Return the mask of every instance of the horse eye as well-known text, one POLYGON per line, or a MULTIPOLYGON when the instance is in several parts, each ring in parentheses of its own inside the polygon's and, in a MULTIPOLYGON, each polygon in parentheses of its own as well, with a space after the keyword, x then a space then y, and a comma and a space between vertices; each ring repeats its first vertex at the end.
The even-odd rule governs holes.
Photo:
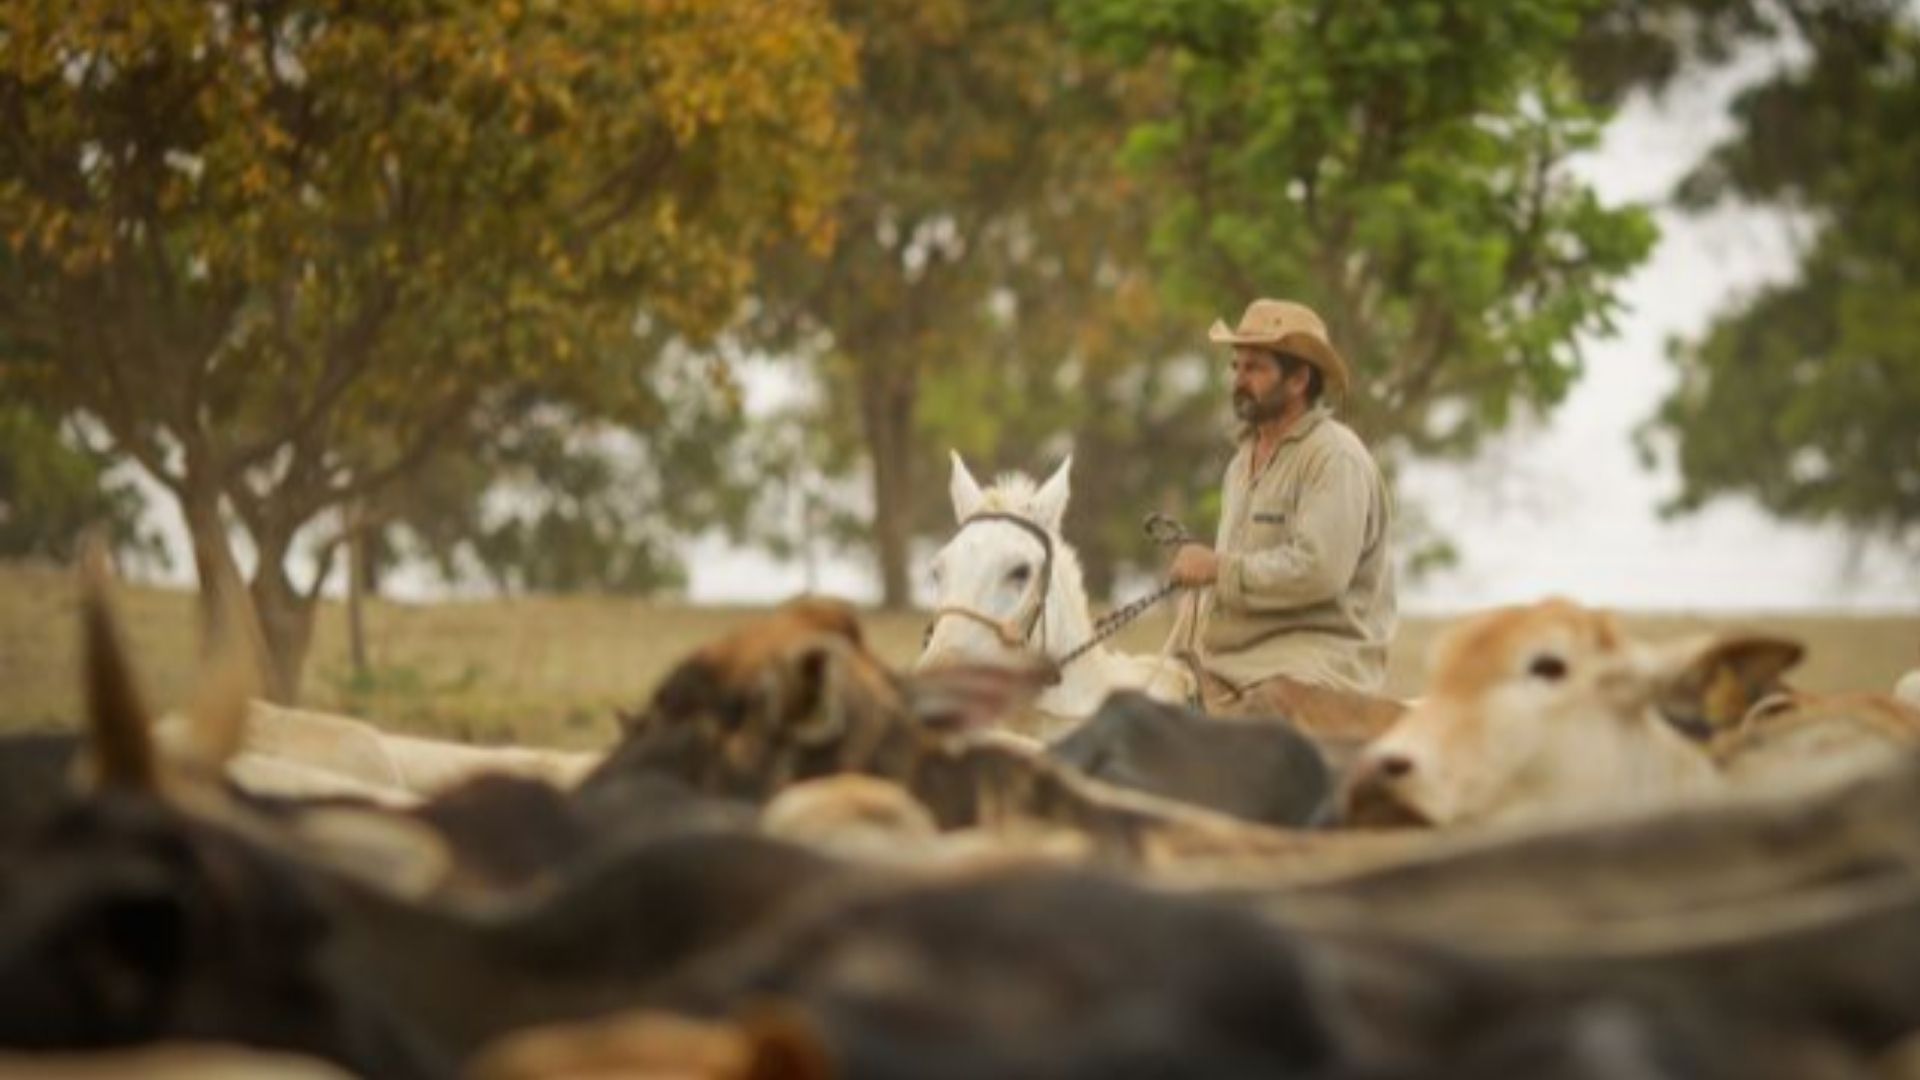
POLYGON ((1024 585, 1031 579, 1032 569, 1030 565, 1023 563, 1013 568, 1008 575, 1009 580, 1015 584, 1024 585))
POLYGON ((1568 666, 1565 660, 1558 656, 1550 654, 1543 654, 1533 658, 1528 667, 1529 675, 1548 681, 1559 681, 1568 675, 1568 666))

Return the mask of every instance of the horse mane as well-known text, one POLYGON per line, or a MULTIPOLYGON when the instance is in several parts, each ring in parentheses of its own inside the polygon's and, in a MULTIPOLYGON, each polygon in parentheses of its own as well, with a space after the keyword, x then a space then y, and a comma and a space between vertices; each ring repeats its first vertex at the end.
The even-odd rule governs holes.
POLYGON ((1038 490, 1038 484, 1027 474, 1015 471, 1003 473, 996 477, 992 485, 982 492, 981 511, 1015 514, 1029 519, 1033 519, 1034 503, 1038 490))

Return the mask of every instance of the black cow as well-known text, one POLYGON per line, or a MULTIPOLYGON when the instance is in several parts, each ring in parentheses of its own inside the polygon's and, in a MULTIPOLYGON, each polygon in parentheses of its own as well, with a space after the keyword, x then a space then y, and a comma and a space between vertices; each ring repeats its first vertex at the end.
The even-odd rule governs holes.
POLYGON ((666 999, 686 1011, 721 1017, 769 1001, 784 1002, 808 1018, 825 1056, 847 1080, 914 1078, 1300 1077, 1435 1080, 1442 1077, 1725 1078, 1800 1076, 1801 1031, 1752 1029, 1671 987, 1530 982, 1426 946, 1345 935, 1297 932, 1225 903, 1165 894, 1088 872, 1030 868, 859 896, 820 914, 769 927, 673 989, 666 999))
POLYGON ((38 1050, 119 1047, 165 1039, 219 1040, 286 1049, 324 1057, 367 1075, 418 1077, 444 1075, 451 1066, 349 980, 340 979, 319 961, 332 924, 310 872, 221 829, 194 822, 149 797, 109 791, 51 816, 38 833, 15 850, 0 881, 0 1047, 38 1050))
POLYGON ((1111 695, 1088 721, 1048 747, 1047 756, 1099 780, 1214 809, 1248 820, 1278 826, 1299 826, 1310 822, 1332 792, 1329 769, 1312 741, 1281 721, 1210 717, 1158 701, 1137 692, 1125 691, 1111 695))
POLYGON ((69 788, 73 765, 79 750, 79 736, 69 732, 12 733, 0 737, 0 847, 8 846, 30 834, 44 816, 59 806, 69 788))
POLYGON ((43 1050, 117 1047, 165 1039, 219 1040, 297 1051, 331 1060, 369 1076, 444 1076, 486 1042, 526 1024, 592 1015, 642 1001, 653 985, 845 876, 843 865, 798 847, 739 833, 689 833, 594 853, 549 888, 482 911, 415 904, 349 878, 338 877, 144 795, 111 791, 83 799, 56 815, 0 868, 0 1047, 43 1050))
MULTIPOLYGON (((640 1002, 650 986, 844 876, 844 865, 798 847, 741 833, 698 831, 656 839, 646 827, 624 831, 632 839, 581 848, 548 883, 479 910, 416 904, 301 857, 288 825, 302 808, 240 799, 213 779, 183 774, 158 754, 99 580, 92 581, 85 605, 87 743, 98 790, 66 797, 0 857, 0 1047, 32 1050, 101 1048, 180 1039, 235 1042, 307 1053, 376 1077, 448 1076, 480 1044, 529 1023, 588 1015, 640 1002)), ((493 788, 453 795, 422 818, 449 836, 471 836, 489 814, 515 808, 536 818, 525 843, 571 843, 574 808, 536 788, 493 788)), ((500 851, 493 870, 512 877, 541 861, 525 848, 500 851)), ((647 785, 621 785, 611 805, 643 806, 647 785)))

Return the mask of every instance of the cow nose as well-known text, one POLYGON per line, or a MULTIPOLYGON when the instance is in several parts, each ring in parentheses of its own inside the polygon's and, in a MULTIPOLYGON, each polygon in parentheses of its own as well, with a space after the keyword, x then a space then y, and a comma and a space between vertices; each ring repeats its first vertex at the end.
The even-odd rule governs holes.
POLYGON ((1393 779, 1401 778, 1412 773, 1415 767, 1412 759, 1403 754, 1395 753, 1387 753, 1379 756, 1373 763, 1373 768, 1383 777, 1393 779))
POLYGON ((1359 761, 1347 789, 1340 816, 1341 824, 1386 827, 1430 824, 1429 818, 1409 803, 1403 782, 1417 771, 1414 760, 1406 754, 1398 752, 1385 752, 1365 756, 1359 761))

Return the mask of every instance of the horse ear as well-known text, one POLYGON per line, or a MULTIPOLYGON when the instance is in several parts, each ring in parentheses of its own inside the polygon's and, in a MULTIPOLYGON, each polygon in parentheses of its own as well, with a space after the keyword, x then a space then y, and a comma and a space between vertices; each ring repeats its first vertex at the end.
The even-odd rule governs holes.
POLYGON ((1070 454, 1034 495, 1034 516, 1039 524, 1051 531, 1058 532, 1062 522, 1069 495, 1072 455, 1070 454))
POLYGON ((976 513, 982 504, 984 497, 978 484, 967 468, 958 451, 950 451, 952 462, 952 476, 950 484, 950 492, 957 521, 963 523, 976 513))

